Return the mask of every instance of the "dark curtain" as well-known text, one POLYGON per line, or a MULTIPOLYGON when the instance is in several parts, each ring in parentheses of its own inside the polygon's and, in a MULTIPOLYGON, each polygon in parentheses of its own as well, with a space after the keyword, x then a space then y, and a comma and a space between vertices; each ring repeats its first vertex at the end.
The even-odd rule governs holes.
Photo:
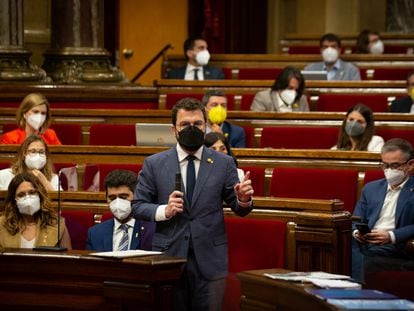
POLYGON ((189 36, 197 36, 201 35, 206 38, 208 43, 210 52, 215 53, 266 53, 267 48, 266 44, 267 36, 267 0, 189 0, 188 4, 189 10, 189 21, 188 30, 189 36))

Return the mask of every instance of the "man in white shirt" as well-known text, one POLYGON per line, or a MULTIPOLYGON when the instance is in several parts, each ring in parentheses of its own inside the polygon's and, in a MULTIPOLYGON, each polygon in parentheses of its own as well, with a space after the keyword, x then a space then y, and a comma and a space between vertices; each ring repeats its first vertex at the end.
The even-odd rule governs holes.
POLYGON ((364 233, 353 226, 352 257, 352 278, 364 282, 364 266, 369 268, 372 273, 376 258, 390 257, 410 260, 414 259, 413 254, 408 253, 405 248, 406 241, 414 238, 414 178, 411 174, 414 164, 413 149, 410 143, 402 139, 395 138, 386 142, 382 148, 381 155, 382 160, 381 167, 384 171, 385 179, 376 180, 365 185, 362 191, 361 197, 354 210, 354 216, 359 216, 362 223, 368 223, 369 233, 364 233))
POLYGON ((201 37, 194 37, 187 39, 184 43, 184 53, 187 60, 187 65, 182 67, 171 69, 166 72, 166 79, 201 80, 225 79, 223 71, 219 68, 212 67, 208 66, 210 56, 209 52, 207 48, 207 42, 201 37))

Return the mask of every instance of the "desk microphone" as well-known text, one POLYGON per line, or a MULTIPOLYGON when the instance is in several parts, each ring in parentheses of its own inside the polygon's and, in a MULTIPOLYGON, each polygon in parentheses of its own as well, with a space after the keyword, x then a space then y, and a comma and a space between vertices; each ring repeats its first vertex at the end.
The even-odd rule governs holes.
POLYGON ((62 171, 66 168, 62 168, 58 173, 58 194, 57 215, 57 244, 54 246, 42 246, 34 247, 33 250, 38 251, 64 251, 68 249, 60 246, 60 230, 61 210, 61 177, 62 171))
POLYGON ((181 173, 177 172, 175 176, 175 189, 176 191, 180 191, 181 192, 182 190, 182 186, 181 188, 182 182, 182 180, 181 173))

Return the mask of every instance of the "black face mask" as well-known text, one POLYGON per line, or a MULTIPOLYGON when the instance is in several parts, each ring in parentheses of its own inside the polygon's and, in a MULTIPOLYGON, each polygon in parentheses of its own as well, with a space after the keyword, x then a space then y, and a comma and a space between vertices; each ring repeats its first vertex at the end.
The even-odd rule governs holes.
POLYGON ((187 127, 186 127, 178 133, 177 140, 180 145, 185 149, 189 151, 195 151, 199 149, 204 143, 204 132, 197 127, 192 125, 187 127))

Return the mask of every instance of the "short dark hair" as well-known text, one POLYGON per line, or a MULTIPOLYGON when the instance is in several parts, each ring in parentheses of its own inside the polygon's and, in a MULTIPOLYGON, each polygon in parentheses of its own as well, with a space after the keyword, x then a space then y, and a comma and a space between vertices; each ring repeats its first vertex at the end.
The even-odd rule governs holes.
POLYGON ((186 52, 189 50, 190 50, 194 49, 195 45, 195 41, 200 40, 206 41, 203 37, 199 36, 195 36, 188 38, 184 41, 183 48, 185 57, 187 58, 186 52))
POLYGON ((409 80, 414 74, 414 70, 411 71, 407 74, 406 81, 407 88, 409 85, 409 80))
POLYGON ((199 100, 195 98, 186 97, 181 99, 173 106, 172 111, 172 125, 176 125, 178 111, 181 109, 188 111, 194 111, 198 110, 202 111, 204 119, 204 121, 207 121, 207 117, 206 112, 204 107, 199 100))
POLYGON ((338 47, 341 47, 341 42, 340 38, 336 35, 332 33, 326 33, 328 34, 324 34, 320 39, 320 46, 321 48, 324 41, 335 42, 337 43, 338 47))
POLYGON ((107 193, 108 188, 114 188, 123 186, 127 186, 134 193, 137 182, 137 174, 129 170, 119 169, 115 169, 108 173, 104 180, 104 184, 105 192, 107 193))
POLYGON ((220 90, 216 90, 212 89, 214 90, 207 90, 204 95, 201 102, 203 107, 207 107, 206 106, 209 101, 210 97, 214 96, 223 97, 227 98, 227 97, 224 91, 220 90))
POLYGON ((208 148, 209 148, 214 145, 217 141, 222 141, 227 151, 227 154, 232 157, 235 163, 236 167, 238 167, 238 163, 237 159, 233 153, 228 140, 226 136, 221 133, 217 132, 210 132, 205 135, 204 145, 208 148))
POLYGON ((292 66, 286 66, 282 71, 276 78, 271 90, 276 91, 283 90, 288 88, 290 79, 292 78, 296 78, 297 79, 299 83, 299 87, 297 90, 297 95, 295 99, 298 100, 303 94, 305 87, 305 80, 299 69, 296 68, 292 66))
POLYGON ((393 138, 387 141, 386 141, 381 150, 381 154, 385 153, 399 150, 404 154, 406 161, 410 160, 414 158, 412 145, 406 140, 399 138, 393 138))

